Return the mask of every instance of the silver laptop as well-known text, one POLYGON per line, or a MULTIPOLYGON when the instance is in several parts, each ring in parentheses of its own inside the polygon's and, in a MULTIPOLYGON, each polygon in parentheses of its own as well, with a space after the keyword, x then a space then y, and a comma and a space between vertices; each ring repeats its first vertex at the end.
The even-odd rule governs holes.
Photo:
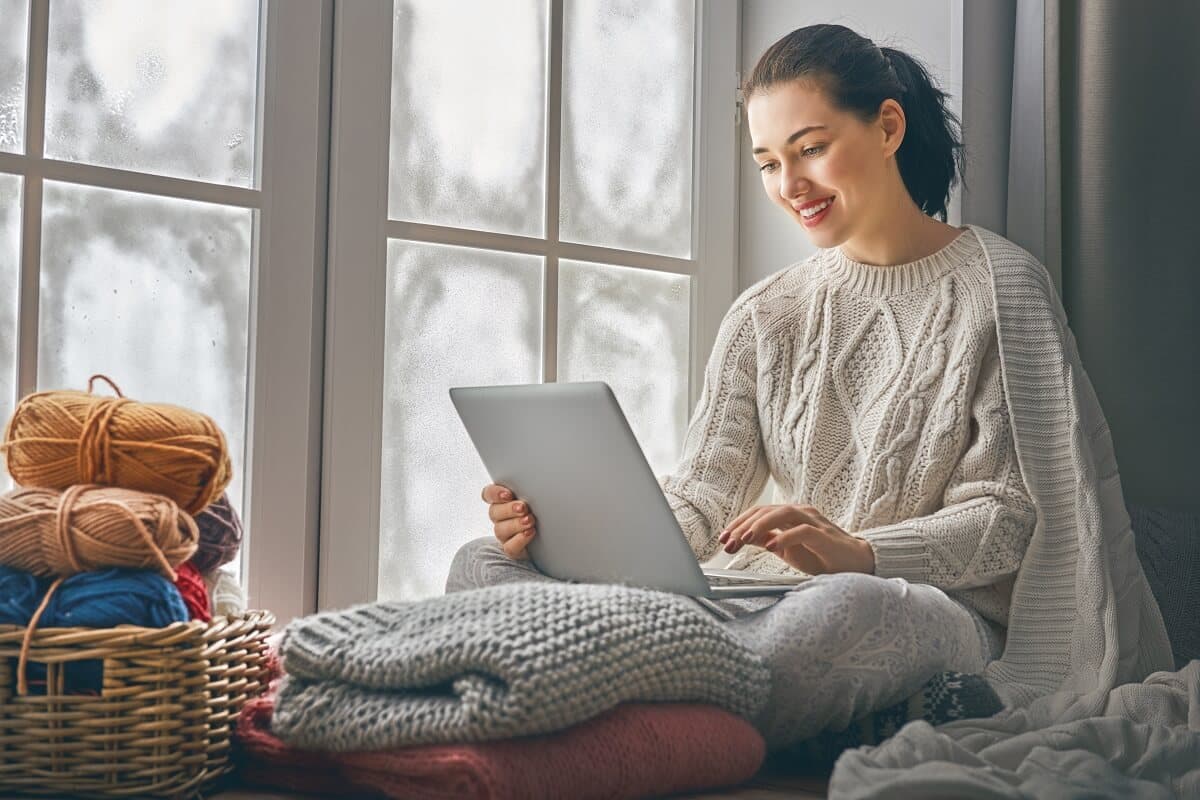
POLYGON ((610 387, 601 381, 450 388, 450 397, 493 482, 507 487, 530 505, 538 532, 526 550, 535 566, 546 575, 565 581, 623 584, 706 598, 742 597, 781 594, 808 578, 701 568, 610 387))

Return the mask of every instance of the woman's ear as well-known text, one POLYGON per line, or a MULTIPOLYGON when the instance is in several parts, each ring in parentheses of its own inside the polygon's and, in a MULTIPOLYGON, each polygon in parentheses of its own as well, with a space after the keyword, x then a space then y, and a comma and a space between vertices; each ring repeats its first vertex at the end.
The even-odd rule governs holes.
POLYGON ((885 158, 894 155, 902 143, 906 129, 906 121, 903 109, 896 100, 889 98, 881 102, 877 123, 882 134, 883 154, 885 158))

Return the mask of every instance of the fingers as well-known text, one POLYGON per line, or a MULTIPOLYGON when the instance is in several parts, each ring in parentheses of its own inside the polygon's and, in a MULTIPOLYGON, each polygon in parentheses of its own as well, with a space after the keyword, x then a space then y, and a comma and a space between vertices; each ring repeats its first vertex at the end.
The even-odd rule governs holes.
POLYGON ((523 560, 528 557, 527 548, 534 535, 534 531, 531 529, 512 536, 505 541, 503 541, 501 546, 505 553, 511 558, 519 560, 523 560))
POLYGON ((747 510, 728 525, 719 538, 719 542, 726 545, 725 551, 731 553, 737 550, 746 534, 752 527, 761 523, 776 507, 766 506, 758 506, 747 510))
POLYGON ((536 527, 536 521, 532 515, 526 515, 519 517, 498 522, 494 526, 495 536, 502 542, 506 542, 516 536, 527 534, 532 535, 536 527))
POLYGON ((513 499, 512 492, 506 487, 496 484, 488 484, 483 490, 481 495, 484 502, 490 505, 503 502, 509 501, 513 499))
POLYGON ((773 550, 780 533, 785 531, 791 533, 791 538, 802 537, 806 538, 821 532, 820 527, 811 520, 806 522, 796 519, 797 509, 793 506, 776 506, 748 521, 740 528, 735 528, 722 537, 726 553, 735 553, 744 545, 750 544, 773 550))
POLYGON ((507 503, 498 503, 490 505, 488 509, 489 518, 494 523, 498 523, 507 520, 529 515, 531 511, 527 503, 521 500, 517 500, 507 503))

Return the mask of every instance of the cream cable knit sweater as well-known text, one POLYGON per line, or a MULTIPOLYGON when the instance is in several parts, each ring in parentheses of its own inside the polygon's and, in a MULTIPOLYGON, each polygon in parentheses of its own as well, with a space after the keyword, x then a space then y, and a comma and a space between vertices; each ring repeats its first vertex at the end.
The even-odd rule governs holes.
MULTIPOLYGON (((876 560, 876 574, 935 585, 1006 626, 1013 583, 1037 518, 1017 462, 1003 389, 990 272, 978 238, 966 231, 930 257, 903 265, 879 267, 858 263, 831 248, 755 284, 737 299, 723 320, 677 468, 659 480, 699 560, 707 560, 717 553, 720 528, 757 499, 771 473, 785 502, 810 504, 843 529, 870 541, 876 560)), ((748 546, 728 566, 778 574, 796 572, 773 553, 748 546)))

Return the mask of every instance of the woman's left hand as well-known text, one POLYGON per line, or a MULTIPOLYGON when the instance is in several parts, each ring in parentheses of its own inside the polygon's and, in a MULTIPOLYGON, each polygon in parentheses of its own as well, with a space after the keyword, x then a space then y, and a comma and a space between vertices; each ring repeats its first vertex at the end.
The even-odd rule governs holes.
POLYGON ((873 574, 875 570, 874 554, 868 542, 844 531, 832 523, 811 505, 771 505, 751 507, 733 520, 725 529, 719 539, 727 553, 737 552, 744 543, 763 547, 777 555, 792 567, 812 575, 841 572, 860 572, 873 574))

